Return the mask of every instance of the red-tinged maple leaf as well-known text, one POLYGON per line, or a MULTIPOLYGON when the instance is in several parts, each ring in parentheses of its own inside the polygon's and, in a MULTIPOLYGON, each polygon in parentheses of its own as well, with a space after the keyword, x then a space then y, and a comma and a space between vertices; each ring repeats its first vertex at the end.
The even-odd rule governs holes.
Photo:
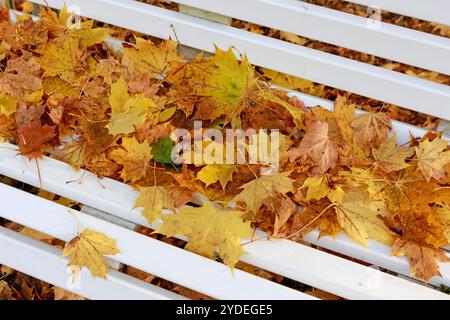
POLYGON ((19 149, 20 153, 25 156, 29 158, 38 158, 42 156, 42 150, 46 143, 52 140, 56 135, 55 128, 54 126, 44 125, 42 127, 38 121, 32 121, 27 125, 18 129, 19 149))

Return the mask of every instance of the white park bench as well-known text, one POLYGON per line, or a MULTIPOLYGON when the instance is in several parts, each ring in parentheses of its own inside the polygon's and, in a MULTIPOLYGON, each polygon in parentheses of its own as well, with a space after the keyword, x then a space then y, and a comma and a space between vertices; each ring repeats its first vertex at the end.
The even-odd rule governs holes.
MULTIPOLYGON (((35 163, 19 155, 15 146, 4 142, 0 147, 0 174, 59 195, 85 205, 84 209, 80 212, 0 183, 0 216, 65 241, 76 236, 77 229, 91 228, 117 240, 121 253, 110 258, 115 261, 138 269, 217 299, 316 299, 304 293, 240 270, 231 273, 225 265, 133 231, 133 225, 149 226, 137 210, 131 210, 138 194, 129 186, 110 179, 98 180, 93 174, 86 174, 80 183, 66 183, 80 179, 80 174, 64 163, 47 157, 39 162, 40 178, 35 163)), ((253 64, 438 117, 450 121, 450 87, 294 44, 234 28, 228 25, 130 0, 64 0, 70 6, 78 6, 82 16, 164 39, 175 38, 183 45, 208 52, 214 52, 214 44, 224 49, 233 46, 246 53, 253 64)), ((450 287, 450 264, 440 264, 442 277, 433 277, 427 285, 410 278, 408 259, 390 256, 391 248, 370 239, 368 249, 354 243, 341 233, 335 240, 328 237, 317 240, 319 232, 313 231, 304 239, 309 243, 367 263, 363 265, 313 247, 287 240, 272 241, 262 240, 246 245, 241 261, 347 299, 450 299, 447 295, 436 289, 442 284, 450 287)), ((174 0, 183 5, 281 30, 444 74, 450 75, 450 39, 389 24, 294 0, 174 0)), ((61 250, 0 226, 0 263, 22 272, 91 299, 183 299, 179 295, 131 277, 112 268, 105 279, 93 278, 86 269, 81 272, 79 286, 71 284, 66 268, 67 260, 60 259, 61 250)), ((450 0, 361 0, 352 2, 368 5, 375 4, 389 11, 430 21, 450 25, 450 0)), ((400 122, 394 122, 400 143, 408 141, 410 131, 416 136, 424 135, 425 130, 400 122)), ((320 105, 332 109, 332 102, 292 91, 310 106, 320 105)), ((30 2, 59 9, 65 4, 63 0, 34 0, 30 2)))

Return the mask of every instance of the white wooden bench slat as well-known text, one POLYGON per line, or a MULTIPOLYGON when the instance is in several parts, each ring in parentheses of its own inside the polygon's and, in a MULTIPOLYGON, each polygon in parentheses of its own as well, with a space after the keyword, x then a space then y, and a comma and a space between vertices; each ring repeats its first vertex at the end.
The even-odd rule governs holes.
POLYGON ((64 241, 69 241, 77 235, 77 230, 81 231, 87 228, 106 234, 117 241, 118 249, 122 252, 109 258, 113 260, 125 264, 212 297, 219 299, 315 299, 314 297, 245 272, 236 269, 232 274, 226 265, 198 255, 94 217, 0 183, 0 193, 2 197, 2 208, 0 216, 64 241), (36 207, 36 211, 29 209, 36 207))
POLYGON ((449 26, 450 26, 450 17, 448 13, 450 12, 450 2, 447 0, 413 0, 415 1, 407 0, 347 0, 347 1, 367 6, 375 6, 397 14, 418 18, 423 20, 435 22, 449 26))
MULTIPOLYGON (((393 296, 406 298, 418 292, 413 290, 403 290, 409 286, 407 281, 403 282, 384 273, 378 273, 365 267, 290 241, 278 241, 274 244, 260 241, 244 246, 247 253, 241 260, 262 268, 266 269, 347 298, 377 298, 388 297, 387 291, 393 296), (390 290, 382 290, 378 287, 373 289, 365 287, 361 279, 366 279, 375 273, 382 288, 390 290), (337 275, 331 281, 328 276, 333 273, 337 275), (336 265, 341 268, 336 270, 336 265), (280 259, 281 254, 284 258, 280 259)), ((44 189, 85 204, 92 207, 144 226, 148 226, 147 222, 140 214, 140 209, 131 210, 137 197, 138 193, 129 186, 114 180, 108 179, 99 180, 92 174, 80 172, 75 172, 68 164, 49 158, 45 158, 39 162, 41 177, 40 181, 35 162, 30 161, 24 157, 18 156, 12 144, 3 144, 0 150, 0 173, 5 174, 17 180, 36 186, 40 186, 44 189), (66 183, 68 181, 77 181, 83 176, 80 182, 66 183)), ((404 269, 408 270, 408 263, 402 259, 389 257, 390 253, 382 252, 382 257, 388 261, 392 259, 400 261, 404 269)), ((354 248, 354 244, 350 240, 340 241, 340 246, 354 248)), ((381 253, 369 250, 368 256, 379 257, 381 253)), ((383 259, 375 259, 374 263, 383 267, 383 259)), ((354 253, 368 249, 361 247, 354 253)), ((419 291, 428 289, 420 287, 419 291)), ((408 275, 409 271, 404 272, 408 275)))
MULTIPOLYGON (((325 237, 318 239, 319 235, 319 231, 315 230, 305 236, 305 241, 319 246, 345 255, 396 272, 405 276, 410 276, 410 266, 406 257, 391 257, 391 248, 379 242, 369 239, 369 244, 367 248, 359 245, 350 240, 345 234, 341 233, 334 239, 329 237, 325 237)), ((441 273, 443 277, 433 277, 429 282, 430 284, 438 286, 442 284, 450 287, 450 267, 449 263, 439 263, 441 273)))
POLYGON ((450 299, 435 290, 424 286, 359 264, 288 240, 273 241, 267 240, 260 240, 243 247, 249 253, 242 257, 242 261, 267 269, 290 278, 295 279, 315 287, 348 299, 395 299, 450 299))
MULTIPOLYGON (((386 102, 391 103, 424 113, 450 120, 450 110, 444 107, 450 104, 450 87, 341 57, 234 28, 160 8, 143 3, 130 0, 67 0, 68 5, 78 5, 83 16, 116 25, 164 39, 171 37, 176 38, 183 44, 202 50, 210 52, 214 51, 214 43, 223 48, 234 46, 247 55, 253 64, 282 72, 386 102)), ((43 4, 48 3, 51 7, 60 8, 64 5, 64 0, 33 0, 32 2, 43 4)))
POLYGON ((61 259, 62 250, 41 242, 35 240, 0 226, 0 263, 64 289, 90 299, 108 299, 115 300, 119 299, 126 300, 130 299, 135 300, 150 300, 185 299, 184 297, 164 289, 144 282, 114 270, 110 270, 107 276, 107 280, 99 278, 93 278, 88 269, 83 269, 80 274, 78 279, 72 284, 70 273, 66 272, 67 259, 61 259))
POLYGON ((329 43, 335 45, 375 55, 384 58, 446 74, 450 74, 450 65, 447 60, 450 55, 450 39, 382 22, 374 23, 369 19, 335 10, 295 0, 205 0, 175 0, 175 2, 269 27, 329 43))

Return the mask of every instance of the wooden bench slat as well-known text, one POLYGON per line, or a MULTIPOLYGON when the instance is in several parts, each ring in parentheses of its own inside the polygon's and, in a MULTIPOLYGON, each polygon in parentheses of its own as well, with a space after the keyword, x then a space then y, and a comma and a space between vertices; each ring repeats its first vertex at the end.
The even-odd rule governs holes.
MULTIPOLYGON (((164 39, 171 37, 176 38, 183 44, 213 53, 215 44, 222 48, 234 46, 248 55, 250 61, 254 64, 358 94, 401 106, 448 120, 450 120, 450 108, 446 108, 450 103, 450 87, 370 65, 264 36, 171 11, 132 0, 67 0, 68 5, 75 4, 79 6, 81 14, 90 18, 116 25, 164 39)), ((32 0, 41 4, 47 2, 51 7, 61 8, 64 4, 64 0, 32 0)))
POLYGON ((156 286, 144 282, 122 273, 114 270, 110 270, 107 276, 107 281, 99 278, 93 278, 89 272, 85 269, 82 270, 77 280, 72 284, 71 275, 66 271, 67 259, 61 259, 62 250, 41 242, 35 240, 0 226, 0 263, 8 266, 14 269, 89 299, 128 300, 184 300, 184 297, 156 286))
POLYGON ((375 55, 387 59, 396 61, 445 74, 450 74, 450 65, 447 60, 450 55, 450 39, 386 23, 373 20, 331 9, 295 0, 205 0, 175 0, 175 2, 265 26, 329 43, 335 45, 375 55))

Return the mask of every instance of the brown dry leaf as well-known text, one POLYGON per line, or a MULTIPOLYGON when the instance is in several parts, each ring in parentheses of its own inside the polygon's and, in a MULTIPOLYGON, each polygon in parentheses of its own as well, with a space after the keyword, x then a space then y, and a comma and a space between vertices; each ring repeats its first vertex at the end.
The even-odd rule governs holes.
POLYGON ((292 216, 297 212, 297 206, 287 195, 283 194, 278 194, 277 196, 270 198, 266 200, 266 206, 271 209, 271 211, 275 213, 275 218, 273 236, 278 237, 281 230, 292 216))
POLYGON ((328 138, 328 124, 325 122, 315 121, 309 128, 299 146, 290 149, 288 153, 291 161, 302 160, 310 158, 316 165, 311 172, 315 175, 323 175, 328 169, 332 168, 336 165, 338 158, 338 148, 336 143, 328 138))
POLYGON ((41 126, 39 121, 32 121, 27 125, 18 129, 19 143, 19 149, 21 154, 30 158, 40 158, 42 155, 42 150, 45 146, 45 144, 52 140, 56 136, 55 127, 47 125, 41 126))
POLYGON ((419 279, 421 279, 427 282, 434 276, 441 276, 438 264, 440 262, 450 262, 450 259, 443 250, 420 245, 415 242, 401 239, 402 238, 397 238, 392 247, 392 256, 405 256, 408 258, 410 265, 410 269, 411 275, 419 279))
POLYGON ((53 287, 54 295, 54 300, 86 300, 86 298, 70 292, 58 287, 53 287))
POLYGON ((340 96, 335 100, 335 104, 333 112, 339 129, 342 136, 347 144, 353 144, 353 140, 354 132, 352 129, 351 124, 353 122, 355 115, 355 106, 347 103, 347 99, 342 96, 340 96))
POLYGON ((352 123, 351 125, 354 130, 354 140, 368 155, 372 148, 378 148, 382 143, 386 141, 389 133, 392 129, 391 119, 387 113, 370 113, 358 116, 352 123))
POLYGON ((422 208, 417 208, 413 211, 406 212, 402 212, 401 216, 402 232, 403 238, 411 241, 438 249, 443 246, 447 245, 448 241, 446 234, 446 227, 447 221, 443 221, 440 219, 446 216, 439 215, 439 213, 435 207, 427 207, 423 206, 422 208))

